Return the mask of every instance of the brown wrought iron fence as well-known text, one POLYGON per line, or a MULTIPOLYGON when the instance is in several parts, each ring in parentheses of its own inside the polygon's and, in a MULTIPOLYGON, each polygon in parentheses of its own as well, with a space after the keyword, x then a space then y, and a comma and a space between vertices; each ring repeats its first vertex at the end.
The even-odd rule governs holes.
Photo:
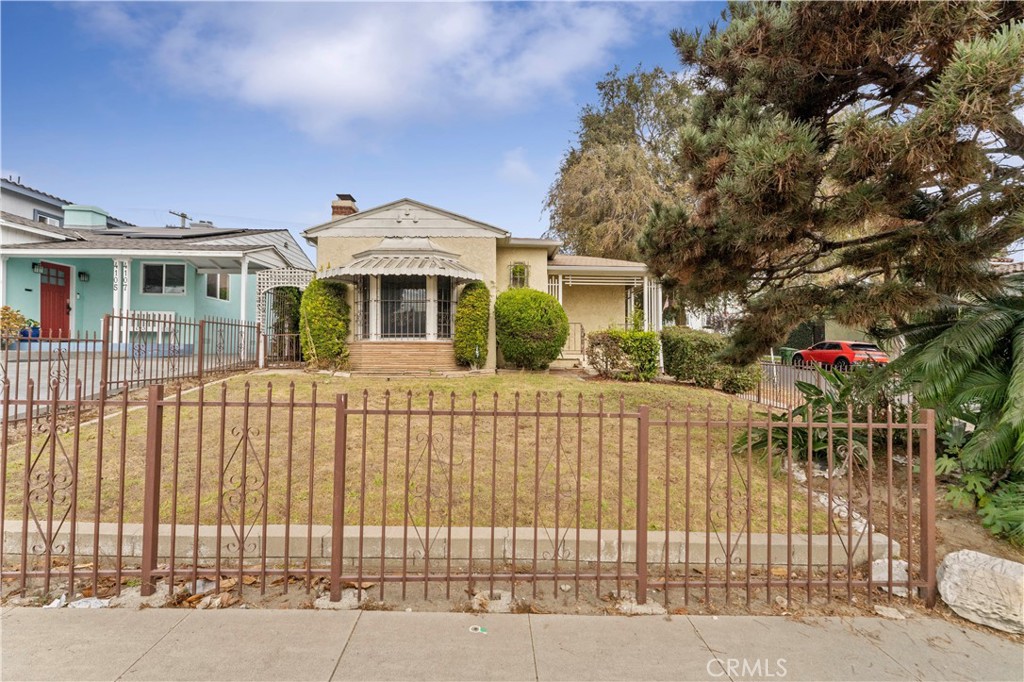
POLYGON ((109 394, 168 381, 202 377, 221 372, 247 370, 258 366, 260 329, 258 324, 217 318, 194 320, 163 313, 139 313, 104 316, 101 333, 67 334, 61 331, 44 330, 36 336, 26 333, 0 338, 0 381, 11 383, 12 400, 25 399, 28 381, 32 381, 36 389, 34 404, 37 410, 45 409, 54 391, 60 401, 73 400, 76 383, 82 383, 83 398, 96 398, 103 389, 109 394))
POLYGON ((301 365, 303 360, 298 333, 277 333, 265 335, 265 367, 284 367, 301 365))
POLYGON ((536 598, 539 592, 634 593, 639 603, 652 596, 669 604, 771 603, 774 595, 811 600, 890 598, 900 587, 935 602, 934 414, 922 410, 920 422, 894 423, 891 412, 855 422, 847 415, 822 415, 811 423, 770 417, 751 408, 741 414, 704 408, 627 409, 623 397, 589 403, 556 395, 473 396, 400 394, 322 395, 316 386, 249 386, 231 393, 225 384, 168 394, 162 385, 151 386, 145 401, 129 395, 85 397, 78 381, 70 401, 51 390, 45 414, 35 411, 35 388, 14 400, 10 383, 3 384, 3 414, 21 410, 26 420, 5 419, 0 447, 0 520, 4 533, 0 559, 5 593, 41 588, 102 596, 120 591, 127 580, 141 580, 143 592, 197 590, 204 579, 220 590, 326 589, 335 601, 347 584, 367 589, 384 601, 475 592, 510 591, 514 598, 536 598), (897 580, 894 561, 908 562, 907 578, 897 580), (879 558, 889 568, 882 580, 871 567, 879 558))

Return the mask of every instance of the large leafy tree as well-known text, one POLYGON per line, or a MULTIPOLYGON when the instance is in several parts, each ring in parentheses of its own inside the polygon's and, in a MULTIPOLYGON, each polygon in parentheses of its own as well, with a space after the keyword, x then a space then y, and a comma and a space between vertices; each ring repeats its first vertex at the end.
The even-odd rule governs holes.
POLYGON ((657 209, 643 240, 642 252, 657 271, 676 280, 687 299, 701 305, 728 293, 739 298, 744 309, 729 354, 733 360, 748 360, 785 337, 800 321, 824 315, 862 328, 905 323, 914 311, 929 309, 959 291, 991 292, 996 284, 986 262, 994 254, 1024 235, 1024 88, 1024 5, 994 2, 786 2, 732 3, 722 17, 729 23, 723 28, 671 34, 695 92, 690 119, 680 128, 674 160, 688 191, 657 209))
POLYGON ((549 236, 561 239, 571 253, 613 258, 637 259, 639 238, 647 223, 654 204, 671 200, 681 192, 672 158, 673 138, 685 119, 685 103, 690 89, 675 75, 658 68, 648 71, 639 68, 627 74, 614 70, 597 84, 598 103, 582 108, 579 121, 578 139, 566 154, 545 201, 550 217, 549 236))

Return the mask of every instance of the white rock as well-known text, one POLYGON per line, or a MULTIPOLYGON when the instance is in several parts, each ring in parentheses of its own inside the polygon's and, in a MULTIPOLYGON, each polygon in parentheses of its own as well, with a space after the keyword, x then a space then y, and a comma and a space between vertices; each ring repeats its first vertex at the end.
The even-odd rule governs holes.
POLYGON ((314 608, 326 610, 350 610, 359 608, 361 600, 358 591, 353 588, 342 589, 341 600, 337 602, 330 601, 330 594, 325 594, 314 601, 314 608))
POLYGON ((634 596, 630 593, 624 592, 617 605, 618 611, 625 615, 664 615, 667 613, 663 605, 650 599, 644 604, 638 604, 634 596))
POLYGON ((154 594, 147 597, 143 597, 139 586, 123 587, 120 595, 112 597, 109 602, 110 607, 118 608, 139 609, 144 607, 162 607, 167 601, 167 594, 165 590, 158 589, 154 594))
POLYGON ((512 608, 512 598, 510 592, 496 590, 495 592, 491 593, 484 592, 476 593, 471 600, 471 605, 474 611, 493 613, 510 613, 512 608))
MULTIPOLYGON (((908 563, 903 560, 892 560, 892 578, 893 586, 892 593, 903 598, 908 596, 907 582, 909 578, 908 571, 908 563)), ((889 576, 889 561, 886 557, 872 562, 871 571, 872 581, 883 591, 888 592, 887 584, 889 576)))
POLYGON ((943 600, 954 612, 970 621, 1011 633, 1024 634, 1024 564, 995 557, 969 550, 960 550, 946 555, 937 570, 938 590, 943 600))
POLYGON ((874 612, 878 615, 889 619, 898 620, 903 620, 906 618, 898 609, 886 606, 876 605, 874 608, 874 612))

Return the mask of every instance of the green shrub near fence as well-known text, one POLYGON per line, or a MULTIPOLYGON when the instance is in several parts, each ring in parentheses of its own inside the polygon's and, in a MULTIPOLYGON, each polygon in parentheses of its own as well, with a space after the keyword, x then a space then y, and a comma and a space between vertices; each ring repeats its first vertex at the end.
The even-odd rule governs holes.
POLYGON ((760 383, 761 372, 757 364, 738 368, 719 362, 718 357, 727 344, 727 338, 719 334, 682 327, 671 327, 664 330, 661 335, 665 372, 679 381, 692 383, 701 388, 718 388, 728 393, 741 393, 752 390, 760 383))
POLYGON ((347 339, 350 322, 350 308, 346 299, 347 287, 342 283, 326 280, 314 279, 302 294, 300 305, 300 343, 303 355, 310 365, 318 367, 341 367, 347 362, 348 354, 347 339))
POLYGON ((593 332, 587 335, 586 353, 588 364, 602 376, 634 381, 650 381, 657 376, 660 345, 658 334, 650 331, 622 330, 613 329, 593 332))
POLYGON ((453 342, 456 362, 462 366, 483 367, 487 361, 490 312, 490 292, 482 281, 473 281, 464 287, 457 301, 454 320, 454 337, 453 342))
POLYGON ((556 298, 543 292, 531 289, 522 288, 507 290, 498 296, 495 305, 495 314, 497 342, 506 363, 516 367, 528 369, 545 369, 559 356, 569 335, 569 323, 566 313, 556 298))

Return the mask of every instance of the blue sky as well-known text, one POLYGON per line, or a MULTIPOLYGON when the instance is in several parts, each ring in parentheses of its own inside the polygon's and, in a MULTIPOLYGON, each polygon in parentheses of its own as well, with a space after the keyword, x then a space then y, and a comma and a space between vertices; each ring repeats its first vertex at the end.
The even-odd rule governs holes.
POLYGON ((668 35, 672 28, 708 25, 722 9, 713 3, 592 4, 278 3, 2 3, 1 167, 29 185, 78 202, 99 205, 119 217, 143 225, 166 225, 170 208, 225 226, 303 228, 328 219, 334 193, 350 192, 365 209, 406 195, 501 226, 520 236, 539 236, 547 226, 541 203, 574 132, 580 106, 595 99, 594 83, 614 66, 678 66, 668 35))

